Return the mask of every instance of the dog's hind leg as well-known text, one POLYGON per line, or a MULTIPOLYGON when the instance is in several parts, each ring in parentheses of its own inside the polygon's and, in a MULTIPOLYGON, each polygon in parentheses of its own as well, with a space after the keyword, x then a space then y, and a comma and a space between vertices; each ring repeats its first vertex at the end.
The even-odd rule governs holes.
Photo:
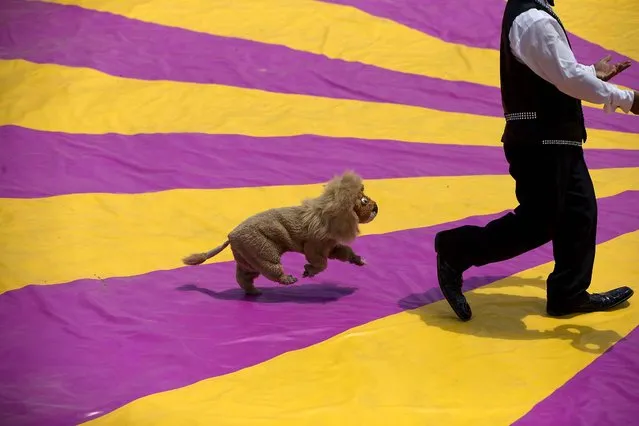
POLYGON ((280 261, 281 255, 277 247, 260 235, 249 238, 245 238, 237 243, 234 249, 234 256, 239 265, 245 266, 244 269, 255 271, 271 281, 281 284, 286 285, 294 284, 298 280, 294 276, 285 274, 280 261))
POLYGON ((247 295, 251 295, 253 296, 260 295, 262 292, 255 287, 254 284, 255 279, 261 274, 244 268, 238 264, 236 266, 236 278, 237 282, 247 295))
POLYGON ((261 294, 262 292, 255 287, 254 284, 255 279, 260 275, 258 271, 251 267, 251 263, 246 258, 237 248, 232 246, 232 250, 236 265, 236 280, 238 284, 244 291, 246 295, 256 296, 261 294))
POLYGON ((274 282, 285 285, 290 285, 295 283, 299 280, 297 278, 284 272, 283 267, 280 262, 276 263, 272 262, 262 259, 260 259, 258 263, 255 265, 262 275, 268 279, 274 282))

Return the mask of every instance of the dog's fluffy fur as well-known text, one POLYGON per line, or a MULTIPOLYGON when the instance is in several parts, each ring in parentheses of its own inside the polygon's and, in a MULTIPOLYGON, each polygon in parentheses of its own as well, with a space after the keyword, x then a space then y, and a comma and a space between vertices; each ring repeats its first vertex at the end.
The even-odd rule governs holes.
POLYGON ((359 235, 359 224, 371 222, 378 213, 377 203, 365 195, 361 177, 353 172, 349 171, 342 175, 335 177, 325 185, 323 193, 317 198, 304 200, 301 205, 271 209, 247 218, 228 234, 228 239, 221 245, 205 253, 193 254, 182 260, 186 265, 195 265, 200 264, 218 254, 230 245, 236 264, 236 279, 238 283, 247 294, 256 295, 261 293, 254 285, 254 281, 260 274, 272 281, 286 285, 297 283, 297 278, 284 272, 280 259, 285 252, 296 252, 304 254, 308 263, 304 267, 303 277, 311 277, 326 269, 328 259, 335 259, 361 266, 366 263, 347 245, 359 235))

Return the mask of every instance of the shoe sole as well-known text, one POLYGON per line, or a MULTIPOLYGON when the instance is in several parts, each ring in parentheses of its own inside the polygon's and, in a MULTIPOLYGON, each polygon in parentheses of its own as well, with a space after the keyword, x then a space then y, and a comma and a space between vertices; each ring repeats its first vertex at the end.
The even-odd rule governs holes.
POLYGON ((631 289, 630 293, 624 298, 615 303, 616 304, 611 305, 605 309, 599 310, 590 310, 576 311, 565 313, 555 313, 547 312, 548 315, 554 317, 559 317, 573 315, 578 314, 582 314, 600 312, 605 312, 615 308, 616 307, 629 300, 634 294, 634 290, 631 289))
POLYGON ((446 300, 453 311, 461 321, 469 321, 472 317, 472 313, 469 303, 465 302, 468 309, 468 313, 456 309, 457 304, 455 298, 449 293, 444 285, 442 285, 442 281, 439 275, 439 267, 440 259, 437 255, 437 261, 438 265, 437 270, 437 275, 439 287, 446 300))
POLYGON ((442 286, 442 281, 439 275, 439 264, 441 260, 439 256, 440 237, 439 233, 437 233, 434 240, 434 248, 437 255, 437 275, 439 288, 447 302, 453 311, 460 320, 465 321, 469 321, 472 317, 472 312, 469 304, 465 301, 469 313, 461 312, 454 307, 458 305, 455 302, 455 298, 451 296, 443 284, 442 286))

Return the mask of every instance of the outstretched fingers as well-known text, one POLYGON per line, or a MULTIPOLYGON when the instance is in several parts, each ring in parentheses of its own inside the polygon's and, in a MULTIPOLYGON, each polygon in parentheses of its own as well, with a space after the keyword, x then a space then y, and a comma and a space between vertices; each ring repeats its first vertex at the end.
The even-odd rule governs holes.
POLYGON ((608 81, 631 66, 631 62, 629 61, 623 61, 625 62, 618 63, 612 66, 612 70, 603 78, 603 81, 608 81))

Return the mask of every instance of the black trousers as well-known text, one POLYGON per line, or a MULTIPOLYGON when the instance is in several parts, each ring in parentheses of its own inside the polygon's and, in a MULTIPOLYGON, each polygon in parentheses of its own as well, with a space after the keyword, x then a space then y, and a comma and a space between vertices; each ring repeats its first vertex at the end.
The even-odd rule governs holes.
POLYGON ((483 227, 465 226, 440 232, 439 251, 453 266, 462 271, 474 266, 480 266, 512 258, 552 241, 555 266, 547 281, 547 306, 561 307, 582 302, 588 298, 587 290, 590 286, 596 249, 597 211, 597 202, 593 185, 581 147, 565 145, 549 145, 519 146, 505 144, 504 150, 509 166, 509 173, 515 180, 518 205, 513 212, 495 220, 483 227))

